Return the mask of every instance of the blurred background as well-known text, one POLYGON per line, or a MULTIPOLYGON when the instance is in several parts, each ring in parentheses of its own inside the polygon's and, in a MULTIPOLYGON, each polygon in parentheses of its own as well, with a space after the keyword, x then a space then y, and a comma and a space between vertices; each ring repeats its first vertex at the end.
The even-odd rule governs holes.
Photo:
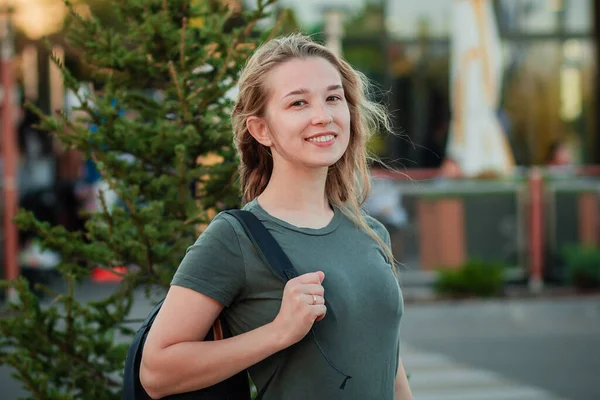
MULTIPOLYGON (((274 13, 288 12, 283 31, 304 31, 334 50, 373 82, 372 98, 387 105, 393 118, 394 135, 377 134, 368 145, 379 160, 372 167, 373 189, 365 208, 389 227, 407 304, 405 331, 407 359, 404 363, 414 382, 416 399, 600 399, 600 387, 595 380, 600 372, 600 308, 597 295, 600 284, 600 152, 598 52, 600 25, 600 4, 592 0, 280 0, 274 13), (482 296, 495 299, 477 302, 482 296)), ((83 78, 88 72, 65 42, 66 9, 61 0, 0 0, 2 59, 2 152, 0 160, 3 211, 10 196, 45 220, 72 229, 82 229, 81 210, 95 210, 98 206, 94 193, 103 182, 93 163, 81 154, 65 148, 35 127, 36 117, 21 106, 27 99, 46 112, 61 109, 74 117, 75 96, 63 89, 60 73, 50 61, 43 37, 49 38, 54 54, 83 78)), ((22 233, 18 238, 18 254, 7 254, 2 246, 2 277, 24 274, 34 281, 51 282, 60 255, 41 249, 34 238, 22 233)), ((75 2, 84 16, 91 11, 103 21, 111 22, 110 2, 96 0, 75 2)), ((101 293, 102 278, 91 276, 89 293, 101 293)), ((1 236, 4 245, 9 240, 10 222, 5 221, 1 236)), ((237 7, 253 7, 253 1, 226 0, 237 7)), ((80 90, 93 90, 93 81, 80 90)))

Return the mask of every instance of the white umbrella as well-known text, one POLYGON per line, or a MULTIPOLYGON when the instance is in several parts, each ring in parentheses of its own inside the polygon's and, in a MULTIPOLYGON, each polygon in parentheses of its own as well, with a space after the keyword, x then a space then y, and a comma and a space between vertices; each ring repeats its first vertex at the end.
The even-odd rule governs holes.
POLYGON ((514 165, 514 160, 505 134, 496 114, 498 105, 502 70, 500 41, 498 33, 491 0, 454 0, 452 23, 452 54, 450 86, 452 110, 452 119, 447 151, 447 156, 458 164, 464 176, 475 176, 485 172, 493 172, 501 174, 509 173, 514 165))

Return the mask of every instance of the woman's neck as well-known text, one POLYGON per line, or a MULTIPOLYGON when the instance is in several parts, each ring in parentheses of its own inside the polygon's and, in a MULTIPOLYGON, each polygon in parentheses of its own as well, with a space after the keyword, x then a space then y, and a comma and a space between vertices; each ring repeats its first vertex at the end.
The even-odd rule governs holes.
POLYGON ((277 168, 273 172, 266 189, 260 194, 258 201, 262 208, 274 216, 299 226, 298 221, 304 221, 303 225, 319 226, 324 225, 332 218, 333 211, 325 195, 325 188, 327 176, 327 168, 315 168, 305 169, 291 168, 284 170, 277 168))

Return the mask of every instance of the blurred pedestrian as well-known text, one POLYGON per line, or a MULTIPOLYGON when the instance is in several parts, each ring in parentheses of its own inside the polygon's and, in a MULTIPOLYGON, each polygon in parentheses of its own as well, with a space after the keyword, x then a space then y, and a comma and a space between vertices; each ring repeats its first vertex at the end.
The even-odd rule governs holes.
POLYGON ((567 166, 572 164, 572 157, 570 152, 565 143, 561 141, 554 141, 549 147, 545 159, 546 164, 550 166, 567 166))
POLYGON ((247 368, 257 387, 264 392, 264 399, 346 399, 411 400, 412 396, 399 355, 399 324, 403 311, 402 295, 394 272, 388 232, 381 223, 361 212, 359 207, 368 191, 369 181, 366 158, 366 142, 374 126, 390 126, 384 108, 366 100, 364 77, 331 51, 299 34, 268 41, 252 55, 240 77, 238 97, 231 115, 235 140, 241 158, 240 173, 244 208, 255 214, 281 245, 300 274, 284 286, 267 268, 239 223, 227 214, 218 215, 186 254, 175 275, 165 301, 151 329, 144 348, 141 371, 142 384, 153 398, 209 387, 247 368), (217 341, 202 341, 221 312, 235 336, 217 341))

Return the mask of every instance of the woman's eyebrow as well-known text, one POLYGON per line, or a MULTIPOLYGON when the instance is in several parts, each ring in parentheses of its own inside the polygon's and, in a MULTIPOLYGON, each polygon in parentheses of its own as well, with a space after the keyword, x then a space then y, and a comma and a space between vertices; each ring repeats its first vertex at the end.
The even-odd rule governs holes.
POLYGON ((283 99, 290 96, 295 95, 305 94, 309 92, 309 90, 305 88, 299 88, 301 89, 297 89, 288 93, 284 96, 281 98, 283 99))
MULTIPOLYGON (((297 95, 309 93, 309 90, 305 88, 300 88, 287 93, 284 97, 283 95, 282 99, 286 99, 285 98, 293 95, 297 95)), ((334 84, 336 85, 331 85, 327 87, 327 91, 332 91, 342 89, 342 86, 338 84, 334 84)))

